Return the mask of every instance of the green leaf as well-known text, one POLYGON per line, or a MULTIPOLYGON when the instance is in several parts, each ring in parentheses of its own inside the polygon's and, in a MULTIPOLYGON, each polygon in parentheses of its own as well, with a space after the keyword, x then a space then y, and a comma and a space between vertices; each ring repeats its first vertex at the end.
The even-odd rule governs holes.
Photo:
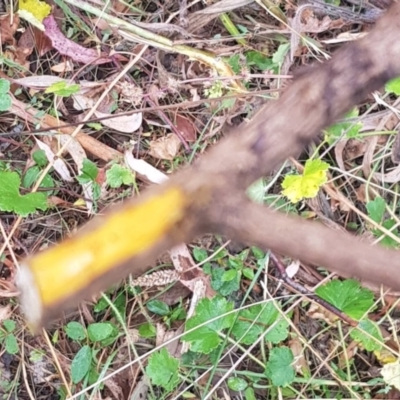
MULTIPOLYGON (((266 330, 270 326, 276 321, 281 314, 280 310, 276 308, 273 302, 269 302, 263 305, 259 304, 240 311, 239 316, 232 329, 232 333, 237 340, 241 343, 249 345, 255 342, 266 330)), ((288 324, 285 319, 281 319, 266 335, 266 339, 270 342, 276 344, 284 340, 288 337, 288 324)))
POLYGON ((134 181, 132 172, 128 169, 118 164, 114 164, 110 169, 106 171, 106 180, 108 185, 112 188, 118 188, 123 185, 133 185, 134 181))
POLYGON ((40 167, 44 167, 47 165, 48 161, 45 153, 44 150, 40 149, 37 150, 32 153, 32 157, 36 164, 40 167))
POLYGON ((74 384, 78 383, 84 379, 88 373, 90 369, 92 358, 92 352, 91 348, 87 345, 86 345, 81 348, 72 361, 71 366, 71 377, 74 384))
POLYGON ((321 286, 316 289, 316 294, 336 307, 340 310, 344 312, 352 318, 358 320, 373 306, 373 293, 369 290, 361 287, 358 281, 350 279, 345 281, 336 280, 332 280, 325 285, 321 286))
MULTIPOLYGON (((31 188, 37 181, 42 172, 41 169, 37 166, 33 166, 27 170, 22 180, 22 186, 25 188, 31 188)), ((46 174, 39 186, 41 188, 53 188, 56 186, 52 177, 48 174, 46 174)), ((53 191, 51 190, 50 190, 46 192, 47 196, 51 195, 53 191)))
POLYGON ((102 322, 98 323, 93 323, 89 325, 87 330, 89 339, 93 342, 99 342, 109 338, 113 335, 116 327, 111 323, 107 322, 102 322))
POLYGON ((265 187, 266 189, 265 180, 262 178, 255 182, 248 188, 246 192, 249 198, 254 201, 254 202, 259 204, 263 204, 265 193, 265 187))
POLYGON ((238 54, 236 54, 229 57, 227 61, 230 66, 235 74, 239 74, 240 73, 242 68, 240 62, 240 55, 238 54))
POLYGON ((144 338, 151 338, 156 336, 156 330, 155 326, 149 323, 146 323, 139 326, 139 335, 144 338))
POLYGON ((281 66, 284 61, 286 55, 290 47, 290 43, 284 43, 279 46, 277 50, 273 55, 272 60, 273 63, 278 65, 281 66))
POLYGON ((10 82, 8 80, 1 78, 0 79, 0 98, 1 96, 1 95, 6 93, 10 91, 10 82))
POLYGON ((249 268, 244 268, 243 270, 243 274, 247 279, 252 280, 254 279, 254 273, 253 269, 249 268))
POLYGON ((244 392, 245 398, 245 400, 257 400, 256 396, 255 395, 254 389, 251 387, 247 387, 244 392))
POLYGON ((65 81, 62 81, 51 84, 45 91, 45 93, 53 93, 56 95, 63 97, 68 97, 75 93, 79 92, 80 86, 81 85, 76 84, 69 85, 71 84, 69 84, 65 81))
POLYGON ((151 355, 149 359, 148 365, 146 368, 146 372, 149 377, 154 385, 160 386, 169 392, 173 390, 178 384, 180 379, 178 374, 179 366, 179 360, 169 355, 168 351, 164 348, 158 352, 151 355))
POLYGON ((11 96, 5 93, 0 93, 0 112, 3 111, 7 111, 11 108, 12 102, 11 96))
POLYGON ((158 315, 164 316, 169 314, 170 313, 170 309, 168 305, 166 303, 159 300, 150 300, 146 305, 149 310, 150 311, 158 315))
POLYGON ((70 321, 65 328, 65 331, 68 337, 72 340, 80 341, 86 339, 86 331, 84 327, 83 327, 81 323, 74 321, 70 321))
POLYGON ((231 390, 238 391, 242 391, 246 389, 248 385, 248 383, 244 379, 236 377, 230 377, 228 380, 228 386, 231 390))
POLYGON ((294 369, 291 364, 293 363, 294 359, 292 352, 289 348, 285 347, 278 348, 273 348, 270 353, 268 363, 267 361, 266 367, 265 374, 271 381, 274 386, 280 386, 282 387, 290 385, 293 381, 295 377, 295 373, 294 369))
POLYGON ((43 193, 30 193, 22 196, 19 192, 21 181, 19 176, 16 172, 4 171, 0 171, 0 210, 3 211, 14 212, 22 216, 26 216, 36 211, 36 209, 45 210, 49 207, 48 206, 46 195, 43 193))
POLYGON ((381 350, 384 340, 378 325, 374 322, 368 319, 364 319, 359 322, 357 329, 353 329, 350 334, 351 338, 358 342, 360 342, 364 348, 368 351, 372 351, 381 350), (365 334, 366 331, 369 335, 365 334), (373 338, 369 337, 370 334, 373 338), (372 339, 375 338, 376 340, 372 339))
POLYGON ((245 54, 246 58, 246 62, 248 66, 255 66, 262 71, 268 70, 269 69, 273 69, 274 65, 274 64, 271 58, 268 58, 259 52, 255 51, 250 51, 245 54))
POLYGON ((388 93, 392 93, 398 96, 399 94, 400 96, 400 77, 398 77, 391 80, 385 85, 385 89, 388 93))
POLYGON ((240 288, 240 274, 236 274, 236 278, 226 282, 222 280, 225 273, 225 269, 218 267, 213 267, 211 270, 211 285, 213 289, 219 292, 223 296, 227 296, 240 288))
POLYGON ((222 339, 220 337, 218 333, 225 329, 230 327, 234 320, 235 316, 233 313, 223 316, 221 315, 233 310, 233 302, 227 302, 227 300, 221 297, 217 296, 212 299, 205 298, 200 301, 196 308, 196 314, 186 322, 185 330, 187 331, 198 326, 203 323, 208 323, 191 332, 184 335, 183 340, 189 342, 191 351, 208 354, 219 345, 222 339), (211 322, 207 321, 219 316, 222 316, 211 322))
POLYGON ((193 250, 193 256, 196 262, 200 263, 201 262, 205 260, 208 256, 208 254, 206 250, 202 248, 196 247, 193 250))
MULTIPOLYGON (((359 137, 359 133, 363 126, 362 122, 348 122, 347 123, 345 119, 343 122, 340 122, 329 127, 325 131, 325 140, 331 145, 339 139, 343 137, 344 138, 355 138, 359 137), (343 136, 344 132, 347 135, 343 136)), ((360 114, 357 108, 352 109, 345 117, 347 119, 356 117, 360 114)))
POLYGON ((307 160, 305 165, 303 175, 286 175, 282 183, 282 187, 283 189, 282 194, 288 198, 293 204, 305 198, 314 198, 318 193, 320 186, 327 182, 327 171, 329 167, 329 164, 318 159, 316 160, 307 160))
POLYGON ((16 329, 16 325, 15 321, 8 319, 3 321, 3 325, 7 332, 11 333, 12 332, 16 329))
POLYGON ((386 204, 383 198, 381 197, 376 197, 374 200, 370 201, 366 204, 366 207, 368 212, 368 216, 376 222, 380 224, 382 220, 385 212, 385 208, 386 204))
POLYGON ((19 348, 18 343, 16 337, 12 334, 10 334, 6 336, 5 343, 5 348, 8 354, 17 354, 19 350, 19 348))
POLYGON ((41 361, 44 357, 46 355, 45 351, 36 349, 34 349, 30 352, 29 359, 32 363, 36 363, 41 361))
POLYGON ((88 159, 84 159, 81 173, 77 178, 77 179, 81 184, 86 183, 94 182, 96 179, 98 175, 98 169, 95 163, 94 163, 88 159))
POLYGON ((223 275, 222 276, 222 281, 224 282, 228 282, 234 280, 236 278, 237 280, 238 271, 234 270, 236 269, 231 269, 226 271, 225 271, 223 275))
MULTIPOLYGON (((393 219, 388 219, 390 220, 387 220, 382 223, 382 227, 390 231, 395 235, 398 237, 399 233, 398 229, 392 229, 397 223, 397 221, 393 219)), ((391 248, 395 248, 398 247, 398 243, 392 238, 386 235, 384 235, 383 239, 380 240, 380 244, 385 247, 391 248)), ((381 237, 384 233, 378 229, 374 229, 373 232, 374 236, 377 238, 381 237)))

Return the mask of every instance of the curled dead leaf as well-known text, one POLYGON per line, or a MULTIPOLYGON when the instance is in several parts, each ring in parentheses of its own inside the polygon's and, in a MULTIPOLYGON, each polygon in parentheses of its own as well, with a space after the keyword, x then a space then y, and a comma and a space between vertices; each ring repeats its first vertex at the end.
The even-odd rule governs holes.
POLYGON ((165 160, 173 160, 178 153, 179 149, 181 145, 181 142, 175 134, 171 133, 163 137, 158 139, 150 142, 150 154, 155 158, 165 160))

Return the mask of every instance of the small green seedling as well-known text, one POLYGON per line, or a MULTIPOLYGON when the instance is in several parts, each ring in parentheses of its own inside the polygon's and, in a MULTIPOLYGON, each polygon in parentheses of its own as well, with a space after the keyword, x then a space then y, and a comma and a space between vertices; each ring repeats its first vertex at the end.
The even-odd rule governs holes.
POLYGON ((19 348, 17 340, 13 332, 16 330, 16 325, 15 321, 8 319, 3 321, 2 325, 2 329, 0 331, 0 343, 4 345, 6 352, 13 355, 18 353, 19 352, 19 348))

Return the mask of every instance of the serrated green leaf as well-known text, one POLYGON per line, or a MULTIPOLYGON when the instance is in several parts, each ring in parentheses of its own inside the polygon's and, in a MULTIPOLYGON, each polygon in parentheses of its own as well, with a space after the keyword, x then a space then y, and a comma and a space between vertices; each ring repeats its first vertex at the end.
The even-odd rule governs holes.
POLYGON ((383 198, 381 197, 377 197, 373 200, 368 202, 366 205, 369 217, 379 224, 382 220, 385 212, 385 208, 386 204, 383 198))
POLYGON ((65 331, 68 337, 73 340, 80 341, 86 339, 86 331, 84 327, 83 327, 81 323, 74 321, 70 321, 65 328, 65 331))
POLYGON ((327 182, 327 171, 329 167, 329 164, 318 159, 316 160, 307 160, 305 165, 303 175, 286 175, 282 183, 282 187, 283 189, 282 194, 286 196, 293 204, 305 198, 312 198, 317 195, 320 187, 327 182))
POLYGON ((146 305, 149 310, 150 311, 158 315, 164 316, 169 314, 170 313, 170 309, 168 305, 166 303, 159 300, 150 300, 146 305))
POLYGON ((153 324, 147 323, 146 323, 139 326, 139 335, 142 337, 147 338, 151 338, 156 336, 156 329, 153 324))
POLYGON ((269 69, 272 69, 274 66, 272 59, 265 56, 259 52, 255 51, 250 51, 245 54, 246 58, 246 62, 248 66, 255 66, 262 71, 269 69))
POLYGON ((231 269, 229 270, 224 272, 224 274, 222 276, 222 281, 224 282, 228 282, 234 280, 236 277, 237 279, 238 271, 234 270, 235 269, 231 269))
POLYGON ((228 386, 231 390, 238 391, 242 391, 246 389, 248 385, 248 383, 244 379, 237 377, 230 377, 228 380, 228 386))
POLYGON ((316 289, 316 294, 336 307, 340 310, 344 312, 352 318, 358 320, 373 306, 373 293, 369 290, 361 287, 358 281, 350 279, 342 281, 338 280, 332 280, 325 285, 321 286, 316 289))
POLYGON ((398 77, 396 78, 391 80, 385 85, 385 89, 388 93, 392 93, 398 96, 400 95, 400 77, 398 77))
POLYGON ((38 209, 45 211, 48 207, 47 198, 44 193, 31 193, 24 195, 20 195, 19 190, 22 181, 16 172, 4 171, 0 171, 0 210, 3 211, 14 212, 22 216, 26 216, 34 212, 38 209))
POLYGON ((372 351, 381 350, 384 340, 378 325, 372 321, 368 319, 364 319, 359 322, 357 329, 353 329, 350 334, 351 338, 358 342, 360 342, 364 348, 368 351, 372 351), (365 334, 366 331, 369 335, 365 334), (369 337, 370 334, 373 338, 369 337), (376 340, 372 339, 375 338, 376 340))
POLYGON ((229 57, 227 61, 230 66, 235 74, 239 74, 241 71, 240 59, 240 55, 238 54, 232 55, 234 56, 229 57))
POLYGON ((74 384, 76 384, 83 380, 89 372, 92 360, 92 352, 91 348, 87 345, 86 345, 81 348, 72 361, 71 366, 71 377, 74 384))
POLYGON ((182 339, 190 343, 191 351, 204 353, 207 354, 217 347, 221 341, 221 339, 218 333, 232 325, 235 315, 232 313, 228 315, 223 315, 233 310, 233 303, 221 297, 217 296, 212 299, 202 299, 196 307, 196 314, 186 322, 185 330, 187 331, 200 325, 200 324, 208 322, 206 325, 200 327, 192 332, 185 334, 182 339), (218 316, 222 316, 214 321, 207 322, 218 316))
POLYGON ((146 368, 146 373, 150 378, 153 384, 162 387, 169 392, 173 390, 178 384, 180 379, 178 374, 179 366, 179 360, 173 357, 169 354, 165 348, 163 348, 158 352, 151 355, 149 359, 148 365, 146 368))
POLYGON ((126 168, 118 164, 114 164, 110 169, 106 171, 106 180, 108 185, 112 188, 118 188, 123 185, 133 185, 134 181, 132 172, 126 168))
MULTIPOLYGON (((262 305, 256 305, 240 311, 239 316, 232 329, 232 333, 237 340, 241 343, 249 345, 253 343, 277 320, 280 315, 280 310, 275 307, 274 303, 270 302, 262 305)), ((266 335, 266 340, 276 344, 284 340, 288 337, 288 323, 282 318, 266 335)))
POLYGON ((58 96, 64 97, 68 97, 75 93, 79 92, 80 86, 81 85, 75 84, 69 84, 65 81, 62 81, 51 84, 45 91, 45 93, 53 93, 58 96))
POLYGON ((12 334, 10 334, 6 336, 5 343, 5 348, 8 354, 17 354, 19 350, 19 348, 18 343, 16 337, 12 334))
POLYGON ((293 381, 295 377, 295 373, 294 369, 291 364, 293 363, 294 359, 292 351, 286 347, 282 347, 278 348, 273 348, 270 353, 265 372, 266 376, 270 379, 273 385, 283 387, 290 385, 293 381))
POLYGON ((109 338, 109 337, 113 335, 114 331, 115 328, 113 324, 108 322, 102 322, 98 323, 93 323, 89 325, 87 330, 89 339, 93 342, 99 342, 109 338))

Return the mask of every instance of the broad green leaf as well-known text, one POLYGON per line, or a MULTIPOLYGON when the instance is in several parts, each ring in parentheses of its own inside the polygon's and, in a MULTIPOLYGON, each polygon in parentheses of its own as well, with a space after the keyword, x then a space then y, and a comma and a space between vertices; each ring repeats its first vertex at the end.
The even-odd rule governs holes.
POLYGON ((134 180, 132 172, 126 168, 118 164, 114 164, 110 169, 106 171, 106 180, 108 185, 112 188, 118 188, 124 185, 132 185, 134 182, 134 180))
POLYGON ((338 280, 332 280, 325 285, 321 286, 316 289, 316 294, 339 309, 344 312, 352 318, 358 320, 373 306, 373 293, 369 290, 361 287, 358 281, 350 279, 342 281, 338 280))
MULTIPOLYGON (((240 311, 239 316, 232 329, 232 333, 237 340, 241 343, 249 345, 253 343, 277 320, 280 315, 280 309, 279 311, 271 301, 262 305, 256 305, 240 311)), ((282 318, 266 335, 266 340, 272 343, 278 343, 284 340, 288 337, 288 323, 282 318)))
POLYGON ((249 198, 254 201, 254 202, 259 204, 263 204, 265 193, 265 187, 266 189, 265 180, 262 178, 255 182, 248 188, 246 192, 249 198))
POLYGON ((388 93, 392 93, 398 96, 400 95, 400 77, 398 77, 396 78, 391 80, 385 85, 385 89, 388 93))
POLYGON ((156 336, 156 329, 153 324, 147 323, 146 323, 139 326, 139 335, 142 337, 147 338, 151 338, 156 336))
POLYGON ((352 109, 345 117, 346 119, 343 121, 333 125, 329 127, 325 130, 325 139, 330 145, 332 144, 341 138, 357 138, 361 129, 363 128, 363 124, 360 122, 347 121, 345 120, 356 117, 360 114, 357 108, 352 109))
POLYGON ((87 330, 89 339, 93 342, 97 342, 102 341, 110 337, 114 332, 115 327, 112 323, 106 322, 101 322, 99 323, 93 323, 88 326, 87 330))
POLYGON ((68 97, 78 92, 80 88, 80 85, 76 84, 69 84, 65 81, 60 81, 54 83, 48 87, 45 91, 45 93, 53 93, 58 96, 63 97, 68 97))
POLYGON ((81 348, 72 361, 71 366, 71 377, 74 384, 76 384, 83 380, 89 372, 92 360, 92 352, 91 348, 87 345, 86 345, 81 348))
POLYGON ((12 320, 8 319, 3 321, 3 325, 7 332, 11 333, 12 332, 16 329, 16 322, 12 320))
MULTIPOLYGON (((378 229, 373 229, 373 233, 376 238, 378 238, 384 235, 383 239, 380 240, 380 245, 390 248, 394 248, 398 247, 398 243, 392 238, 388 236, 383 234, 383 232, 378 229)), ((398 228, 392 229, 397 223, 397 221, 393 219, 388 219, 382 223, 382 227, 390 231, 399 238, 399 232, 398 228)))
POLYGON ((17 354, 19 350, 19 348, 18 343, 16 337, 12 334, 10 334, 6 336, 5 343, 5 347, 6 351, 10 354, 17 354))
POLYGON ((86 339, 86 331, 84 327, 83 327, 81 323, 74 321, 70 321, 65 328, 65 331, 68 337, 72 340, 80 341, 86 339))
POLYGON ((268 363, 267 361, 266 367, 265 374, 271 381, 274 386, 282 386, 282 387, 290 385, 293 381, 295 377, 295 373, 294 369, 291 364, 293 363, 294 359, 293 353, 289 348, 285 347, 278 348, 273 348, 270 353, 268 363))
POLYGON ((151 355, 149 359, 148 365, 146 368, 146 372, 149 377, 154 385, 160 386, 169 392, 173 390, 178 384, 180 379, 178 374, 179 368, 179 360, 171 356, 165 348, 163 348, 158 352, 151 355))
POLYGON ((242 378, 234 377, 230 377, 228 380, 228 386, 231 390, 238 391, 242 391, 246 389, 248 385, 248 383, 242 378))
POLYGON ((312 198, 317 195, 320 187, 327 182, 327 171, 329 167, 329 164, 318 159, 316 160, 307 160, 305 166, 304 171, 302 175, 286 175, 282 184, 283 189, 282 194, 286 196, 293 204, 305 198, 312 198))
POLYGON ((234 270, 236 269, 231 269, 226 271, 225 271, 223 275, 222 276, 222 280, 223 282, 227 282, 231 281, 235 279, 237 279, 238 271, 234 270))
POLYGON ((32 153, 32 157, 36 164, 40 167, 44 167, 47 165, 48 161, 45 153, 44 150, 40 149, 37 150, 32 153))
POLYGON ((208 254, 206 250, 202 248, 196 247, 193 250, 193 255, 194 259, 198 262, 201 262, 205 260, 208 256, 208 254))
POLYGON ((385 208, 386 204, 383 198, 381 197, 377 197, 373 200, 368 202, 366 205, 369 217, 373 220, 378 223, 381 223, 385 212, 385 208))
POLYGON ((227 296, 240 288, 240 274, 236 274, 236 278, 229 281, 223 281, 223 277, 225 273, 225 269, 218 267, 213 267, 211 270, 211 285, 213 289, 223 296, 227 296))
POLYGON ((0 112, 3 111, 7 111, 11 108, 12 102, 10 95, 9 95, 6 93, 0 93, 0 112))
POLYGON ((170 313, 170 309, 168 305, 166 303, 159 300, 150 300, 146 305, 149 310, 150 311, 158 315, 164 316, 169 314, 170 313))
POLYGON ((0 96, 10 91, 10 82, 8 80, 1 78, 0 79, 0 96))
POLYGON ((93 182, 96 180, 98 173, 98 169, 95 163, 94 163, 88 159, 84 159, 81 173, 77 178, 77 179, 81 184, 84 183, 88 183, 93 182))
POLYGON ((14 212, 22 216, 26 216, 34 212, 38 209, 45 211, 48 207, 46 195, 43 193, 31 193, 24 195, 20 195, 19 190, 22 181, 16 172, 4 171, 0 171, 0 210, 3 211, 14 212))
POLYGON ((364 348, 368 351, 374 351, 382 349, 382 345, 384 341, 380 330, 377 324, 372 321, 368 319, 364 319, 359 322, 357 329, 353 329, 350 334, 351 338, 358 342, 360 342, 364 348), (369 335, 365 334, 366 331, 369 335), (373 338, 369 337, 370 334, 373 338), (376 340, 372 339, 375 338, 376 340))
POLYGON ((187 331, 203 323, 207 323, 192 332, 185 334, 183 340, 189 342, 191 351, 205 353, 205 354, 209 353, 219 345, 221 341, 221 339, 218 333, 231 326, 234 320, 235 314, 223 315, 233 310, 233 303, 228 301, 224 298, 217 296, 212 299, 205 298, 200 301, 196 308, 196 314, 186 322, 185 330, 187 331), (211 322, 207 322, 219 316, 223 316, 211 322))
POLYGON ((247 279, 252 280, 254 277, 254 273, 253 269, 249 268, 244 268, 243 270, 243 274, 247 279))
POLYGON ((270 69, 273 69, 274 65, 272 59, 267 57, 259 52, 255 51, 250 51, 245 54, 246 58, 247 65, 250 66, 255 66, 262 71, 270 69))
MULTIPOLYGON (((22 182, 22 186, 25 188, 31 188, 36 183, 42 172, 42 171, 37 165, 28 169, 23 177, 22 182)), ((53 188, 56 186, 52 177, 48 174, 46 174, 43 179, 39 187, 42 188, 53 188)), ((53 191, 49 189, 46 193, 47 195, 51 195, 53 191)))

